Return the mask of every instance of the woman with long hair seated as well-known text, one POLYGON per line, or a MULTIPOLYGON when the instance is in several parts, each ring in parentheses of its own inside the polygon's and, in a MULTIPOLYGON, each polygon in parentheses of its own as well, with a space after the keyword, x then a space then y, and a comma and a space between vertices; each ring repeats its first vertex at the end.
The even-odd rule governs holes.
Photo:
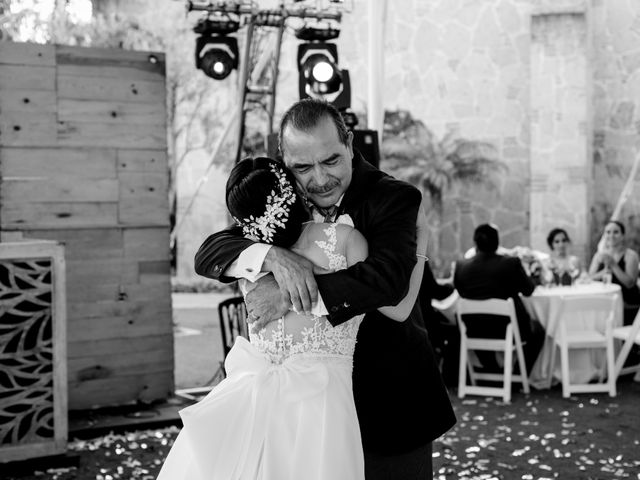
POLYGON ((612 283, 620 285, 624 304, 624 325, 631 324, 640 306, 640 289, 638 285, 639 265, 640 260, 637 252, 625 246, 625 225, 616 220, 610 220, 605 226, 603 238, 603 248, 594 254, 589 270, 591 278, 597 280, 605 280, 610 274, 612 283))

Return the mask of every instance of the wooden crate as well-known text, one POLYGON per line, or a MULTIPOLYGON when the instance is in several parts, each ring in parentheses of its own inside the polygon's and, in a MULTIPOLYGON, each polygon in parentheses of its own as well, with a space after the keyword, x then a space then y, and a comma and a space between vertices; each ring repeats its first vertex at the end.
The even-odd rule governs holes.
POLYGON ((69 408, 78 409, 167 398, 173 391, 173 341, 170 287, 169 212, 168 197, 169 169, 167 164, 165 70, 164 55, 160 53, 7 43, 0 43, 0 231, 3 238, 47 239, 65 244, 67 302, 71 332, 68 341, 68 368, 69 408))
POLYGON ((29 242, 0 243, 0 389, 3 393, 0 397, 0 456, 0 463, 33 457, 64 453, 66 448, 67 430, 67 380, 65 272, 64 247, 56 242, 33 241, 29 242))

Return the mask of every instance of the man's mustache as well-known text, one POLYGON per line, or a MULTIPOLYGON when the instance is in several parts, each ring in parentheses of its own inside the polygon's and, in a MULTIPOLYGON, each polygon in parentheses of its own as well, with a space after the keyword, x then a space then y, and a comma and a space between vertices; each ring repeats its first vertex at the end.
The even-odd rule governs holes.
POLYGON ((307 193, 312 194, 316 193, 320 194, 325 193, 333 189, 339 185, 339 181, 335 181, 330 183, 329 183, 322 186, 308 186, 306 189, 307 193))

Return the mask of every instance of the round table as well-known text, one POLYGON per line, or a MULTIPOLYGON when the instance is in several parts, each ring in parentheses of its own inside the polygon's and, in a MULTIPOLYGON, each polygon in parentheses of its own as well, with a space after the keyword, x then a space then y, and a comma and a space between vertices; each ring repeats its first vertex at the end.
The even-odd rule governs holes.
MULTIPOLYGON (((523 297, 523 301, 531 316, 541 323, 547 333, 547 338, 532 370, 529 378, 531 385, 537 388, 548 388, 552 382, 549 363, 554 342, 552 336, 561 315, 563 298, 568 297, 586 297, 600 296, 608 298, 617 294, 616 308, 614 315, 614 327, 623 325, 623 304, 619 286, 614 284, 605 284, 598 282, 589 283, 570 286, 544 287, 537 287, 530 297, 523 297)), ((605 367, 605 359, 603 350, 583 349, 570 350, 569 358, 571 381, 578 383, 585 383, 601 374, 605 367)), ((604 328, 604 319, 594 320, 593 328, 604 328)), ((557 361, 552 377, 560 378, 560 367, 557 361)), ((558 354, 555 359, 560 359, 558 354)))

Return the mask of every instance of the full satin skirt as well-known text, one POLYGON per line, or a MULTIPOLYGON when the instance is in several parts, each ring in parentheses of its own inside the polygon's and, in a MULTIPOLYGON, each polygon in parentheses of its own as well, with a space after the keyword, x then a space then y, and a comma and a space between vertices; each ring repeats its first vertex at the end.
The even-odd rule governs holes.
POLYGON ((167 457, 157 480, 360 480, 364 479, 364 463, 360 434, 352 392, 350 357, 294 355, 278 365, 270 363, 266 357, 244 338, 239 337, 224 363, 228 376, 198 403, 180 411, 184 426, 167 457))

